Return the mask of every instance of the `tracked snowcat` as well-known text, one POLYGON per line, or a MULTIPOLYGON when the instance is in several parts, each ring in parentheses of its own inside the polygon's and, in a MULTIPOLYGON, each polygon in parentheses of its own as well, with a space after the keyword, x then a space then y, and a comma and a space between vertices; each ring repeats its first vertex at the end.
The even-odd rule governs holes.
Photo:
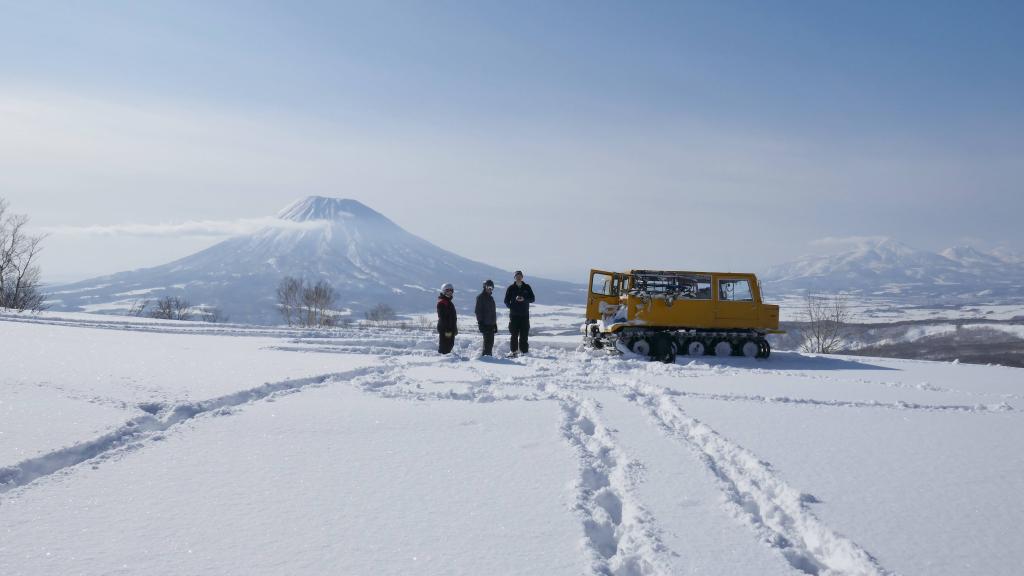
POLYGON ((731 356, 767 358, 772 351, 765 335, 779 332, 779 306, 763 303, 759 284, 755 274, 648 270, 633 270, 623 273, 591 270, 585 324, 581 327, 586 347, 630 352, 665 362, 674 362, 677 354, 731 356))

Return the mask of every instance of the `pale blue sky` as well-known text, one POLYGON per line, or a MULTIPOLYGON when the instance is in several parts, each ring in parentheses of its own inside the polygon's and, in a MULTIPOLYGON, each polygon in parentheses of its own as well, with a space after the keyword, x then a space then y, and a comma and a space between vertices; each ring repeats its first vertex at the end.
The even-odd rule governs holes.
MULTIPOLYGON (((0 2, 0 194, 42 228, 258 219, 307 194, 357 198, 416 234, 465 256, 542 275, 576 280, 589 267, 760 269, 810 251, 817 238, 886 235, 921 248, 938 250, 964 241, 1022 249, 1024 153, 1024 3, 912 2, 464 2, 270 3, 244 2, 0 2)), ((44 274, 56 280, 162 263, 216 241, 208 237, 96 236, 61 232, 48 238, 44 274)))

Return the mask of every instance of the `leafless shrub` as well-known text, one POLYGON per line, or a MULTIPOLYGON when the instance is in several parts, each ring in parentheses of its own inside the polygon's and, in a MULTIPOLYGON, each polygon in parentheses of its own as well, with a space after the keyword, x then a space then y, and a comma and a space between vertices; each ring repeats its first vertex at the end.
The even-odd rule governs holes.
POLYGON ((225 323, 229 321, 229 316, 224 313, 219 307, 209 306, 203 308, 203 320, 212 323, 225 323))
POLYGON ((8 202, 0 197, 0 307, 21 311, 39 311, 45 308, 43 304, 45 296, 40 289, 40 271, 35 262, 41 249, 41 242, 45 236, 33 236, 26 233, 25 228, 29 219, 26 215, 8 214, 8 202))
POLYGON ((805 297, 803 314, 804 325, 802 329, 802 340, 801 349, 806 352, 817 353, 835 353, 841 351, 844 345, 844 338, 851 316, 846 298, 841 295, 824 296, 808 293, 805 297))
POLYGON ((188 320, 192 318, 193 314, 189 300, 175 296, 167 296, 156 301, 155 308, 149 313, 150 317, 159 319, 172 320, 188 320))

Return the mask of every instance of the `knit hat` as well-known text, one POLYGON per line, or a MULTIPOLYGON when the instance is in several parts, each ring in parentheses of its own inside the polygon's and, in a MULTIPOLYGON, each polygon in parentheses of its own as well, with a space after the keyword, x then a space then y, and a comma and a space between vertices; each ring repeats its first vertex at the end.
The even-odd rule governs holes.
POLYGON ((523 275, 522 271, 518 270, 514 272, 514 277, 519 276, 523 276, 523 275))
POLYGON ((494 287, 494 283, 492 280, 488 279, 489 280, 484 281, 483 286, 486 287, 491 286, 489 287, 494 287))

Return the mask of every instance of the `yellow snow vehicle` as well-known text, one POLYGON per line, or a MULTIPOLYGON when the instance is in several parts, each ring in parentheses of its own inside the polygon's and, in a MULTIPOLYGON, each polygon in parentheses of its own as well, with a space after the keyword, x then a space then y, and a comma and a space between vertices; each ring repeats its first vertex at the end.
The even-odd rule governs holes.
POLYGON ((581 328, 586 346, 630 352, 666 362, 674 362, 677 354, 730 356, 732 355, 766 359, 772 351, 765 335, 779 332, 779 306, 763 303, 759 284, 755 274, 648 270, 633 270, 623 273, 591 270, 585 323, 581 328))

